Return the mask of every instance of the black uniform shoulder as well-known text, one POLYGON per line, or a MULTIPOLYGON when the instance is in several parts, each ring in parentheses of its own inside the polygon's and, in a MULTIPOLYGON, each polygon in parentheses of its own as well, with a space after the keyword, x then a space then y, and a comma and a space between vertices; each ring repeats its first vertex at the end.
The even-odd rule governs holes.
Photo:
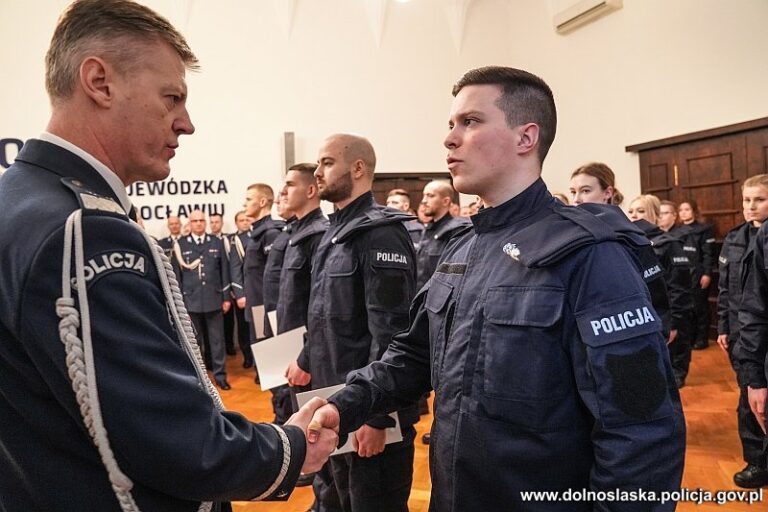
POLYGON ((288 244, 294 246, 299 245, 312 238, 318 235, 320 235, 326 232, 329 226, 329 220, 322 216, 315 219, 310 223, 294 233, 293 232, 288 244))
POLYGON ((472 228, 471 221, 465 217, 452 217, 436 228, 432 235, 435 239, 442 240, 446 240, 455 236, 472 228))
POLYGON ((401 228, 405 234, 405 229, 402 225, 403 222, 414 220, 416 217, 400 211, 374 204, 362 215, 355 218, 346 223, 338 232, 332 241, 335 243, 344 243, 361 234, 381 227, 400 224, 401 228))
POLYGON ((729 230, 724 238, 724 244, 729 244, 739 242, 743 242, 749 239, 751 225, 748 221, 743 223, 729 230))
POLYGON ((566 206, 557 201, 551 201, 548 213, 514 235, 514 242, 506 245, 503 250, 530 268, 544 267, 558 263, 564 258, 585 247, 610 241, 639 246, 648 245, 648 241, 627 221, 622 220, 609 205, 595 205, 605 207, 598 209, 566 206), (599 216, 592 211, 598 211, 603 214, 599 216))

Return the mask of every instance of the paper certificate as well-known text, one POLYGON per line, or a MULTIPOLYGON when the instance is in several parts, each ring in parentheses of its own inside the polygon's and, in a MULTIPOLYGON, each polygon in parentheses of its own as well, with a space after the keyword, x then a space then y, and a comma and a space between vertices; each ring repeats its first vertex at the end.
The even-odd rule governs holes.
POLYGON ((265 334, 265 326, 264 322, 265 308, 262 304, 257 306, 252 306, 251 308, 252 320, 254 328, 256 339, 264 338, 265 334))
MULTIPOLYGON (((316 396, 326 399, 343 388, 346 384, 341 384, 333 386, 295 394, 300 408, 302 406, 312 398, 316 396)), ((402 441, 402 433, 400 427, 398 413, 394 412, 389 415, 395 420, 395 426, 386 429, 386 444, 394 443, 402 441)), ((332 456, 348 453, 354 451, 352 440, 355 434, 353 431, 348 437, 347 442, 342 446, 336 449, 331 455, 332 456)))
POLYGON ((267 316, 271 330, 272 333, 277 333, 277 310, 273 310, 269 312, 268 311, 267 316))
POLYGON ((300 327, 253 344, 251 348, 258 373, 262 390, 270 389, 287 383, 285 373, 290 363, 297 359, 304 345, 304 335, 306 331, 306 327, 300 327))

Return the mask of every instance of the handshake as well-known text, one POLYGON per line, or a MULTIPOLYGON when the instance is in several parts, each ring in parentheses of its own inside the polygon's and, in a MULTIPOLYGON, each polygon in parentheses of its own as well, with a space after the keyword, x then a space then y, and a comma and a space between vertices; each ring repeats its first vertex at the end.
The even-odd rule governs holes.
POLYGON ((340 418, 339 413, 335 406, 318 397, 314 397, 289 419, 285 424, 300 427, 305 434, 307 441, 306 455, 301 471, 304 475, 319 471, 328 459, 330 455, 337 447, 340 418))

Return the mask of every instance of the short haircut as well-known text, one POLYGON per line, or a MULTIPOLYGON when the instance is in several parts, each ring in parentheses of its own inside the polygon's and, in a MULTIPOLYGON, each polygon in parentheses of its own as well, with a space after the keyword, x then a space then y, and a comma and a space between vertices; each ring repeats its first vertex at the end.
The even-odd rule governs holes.
POLYGON ((236 213, 234 217, 234 222, 237 223, 237 220, 240 215, 245 215, 246 213, 246 211, 245 210, 241 210, 237 212, 236 213))
POLYGON ((405 189, 400 188, 397 188, 390 190, 387 195, 387 197, 389 197, 395 195, 399 195, 404 197, 408 200, 409 204, 411 200, 410 195, 405 189))
POLYGON ((270 205, 274 202, 274 192, 272 188, 268 185, 263 183, 256 183, 248 186, 247 190, 255 190, 258 194, 267 199, 270 205))
POLYGON ((221 214, 217 213, 213 213, 209 215, 209 219, 216 217, 222 218, 223 221, 223 216, 221 214))
POLYGON ((163 17, 146 7, 130 0, 77 0, 71 4, 59 19, 45 59, 46 71, 46 88, 53 105, 72 96, 78 79, 80 65, 86 57, 91 55, 106 58, 120 73, 125 74, 141 63, 146 53, 146 43, 165 42, 174 49, 188 69, 198 69, 198 60, 189 47, 184 37, 163 17))
POLYGON ((613 188, 614 192, 609 204, 617 205, 621 205, 624 198, 623 194, 619 191, 616 185, 615 175, 611 168, 605 164, 600 162, 591 162, 578 167, 571 175, 571 179, 578 175, 586 175, 597 179, 599 185, 601 190, 605 190, 609 187, 613 188))
POLYGON ((287 171, 296 171, 303 182, 308 185, 316 185, 316 179, 314 173, 318 166, 316 163, 299 163, 289 167, 287 171))
POLYGON ((360 159, 364 163, 372 179, 376 165, 376 156, 373 146, 369 140, 364 137, 358 135, 342 133, 337 133, 325 139, 341 142, 343 149, 342 153, 346 164, 350 164, 360 159))
POLYGON ((742 190, 748 187, 753 187, 760 186, 768 189, 768 174, 759 174, 749 178, 744 182, 742 186, 742 190))
POLYGON ((442 197, 451 197, 452 203, 455 196, 455 191, 450 182, 446 180, 432 180, 429 184, 434 186, 435 191, 442 197))
POLYGON ((513 68, 496 66, 489 66, 473 69, 465 73, 453 87, 452 93, 455 97, 464 87, 472 85, 497 85, 502 89, 502 93, 495 105, 505 114, 507 125, 511 128, 528 123, 536 123, 540 129, 538 156, 542 164, 555 138, 557 121, 556 109, 553 94, 548 85, 539 77, 523 70, 513 68))

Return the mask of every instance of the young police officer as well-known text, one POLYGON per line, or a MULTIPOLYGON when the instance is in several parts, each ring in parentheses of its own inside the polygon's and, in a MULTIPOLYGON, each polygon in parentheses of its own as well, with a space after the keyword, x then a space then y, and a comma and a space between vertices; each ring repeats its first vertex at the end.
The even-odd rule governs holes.
POLYGON ((445 146, 448 150, 447 162, 457 191, 479 195, 485 208, 472 217, 473 228, 455 238, 446 248, 434 275, 413 302, 409 331, 397 335, 381 360, 351 374, 346 387, 315 413, 314 425, 339 426, 343 434, 355 429, 372 413, 381 413, 416 399, 431 386, 435 389, 435 417, 431 442, 432 510, 443 512, 502 510, 531 511, 674 510, 675 503, 630 503, 632 494, 678 490, 682 474, 685 438, 684 420, 658 318, 634 260, 616 239, 615 231, 585 210, 567 207, 552 198, 540 177, 542 162, 555 136, 556 114, 551 90, 540 78, 515 68, 489 67, 468 71, 456 85, 445 146), (622 504, 560 501, 526 502, 521 494, 526 491, 565 491, 570 489, 606 491, 622 504))
POLYGON ((0 413, 0 509, 7 511, 54 510, 139 510, 188 511, 209 508, 200 502, 236 499, 286 498, 301 471, 317 471, 338 442, 335 434, 326 430, 322 448, 306 447, 303 431, 311 416, 311 406, 295 417, 296 427, 253 424, 239 414, 223 411, 218 394, 206 376, 169 262, 160 249, 125 213, 133 210, 124 188, 134 182, 166 179, 180 136, 195 131, 186 108, 185 69, 196 67, 197 60, 180 33, 150 9, 126 0, 81 0, 72 4, 59 20, 46 58, 46 85, 53 111, 45 134, 29 141, 0 180, 0 201, 6 221, 0 227, 0 413), (16 226, 35 225, 21 237, 16 226))
MULTIPOLYGON (((394 333, 407 327, 408 306, 414 292, 415 270, 413 246, 402 222, 411 218, 407 214, 375 204, 371 189, 376 159, 373 148, 368 140, 354 135, 338 134, 327 138, 319 152, 316 176, 321 199, 333 202, 338 211, 331 216, 329 228, 321 240, 312 264, 311 287, 308 317, 308 341, 300 360, 308 360, 312 387, 316 389, 343 383, 348 373, 380 358, 394 333)), ((418 419, 414 396, 410 403, 402 403, 398 414, 404 441, 385 446, 386 427, 394 426, 394 420, 385 414, 366 419, 356 429, 357 453, 335 456, 331 461, 333 476, 344 510, 358 512, 382 512, 406 510, 412 479, 414 424, 418 419)))

